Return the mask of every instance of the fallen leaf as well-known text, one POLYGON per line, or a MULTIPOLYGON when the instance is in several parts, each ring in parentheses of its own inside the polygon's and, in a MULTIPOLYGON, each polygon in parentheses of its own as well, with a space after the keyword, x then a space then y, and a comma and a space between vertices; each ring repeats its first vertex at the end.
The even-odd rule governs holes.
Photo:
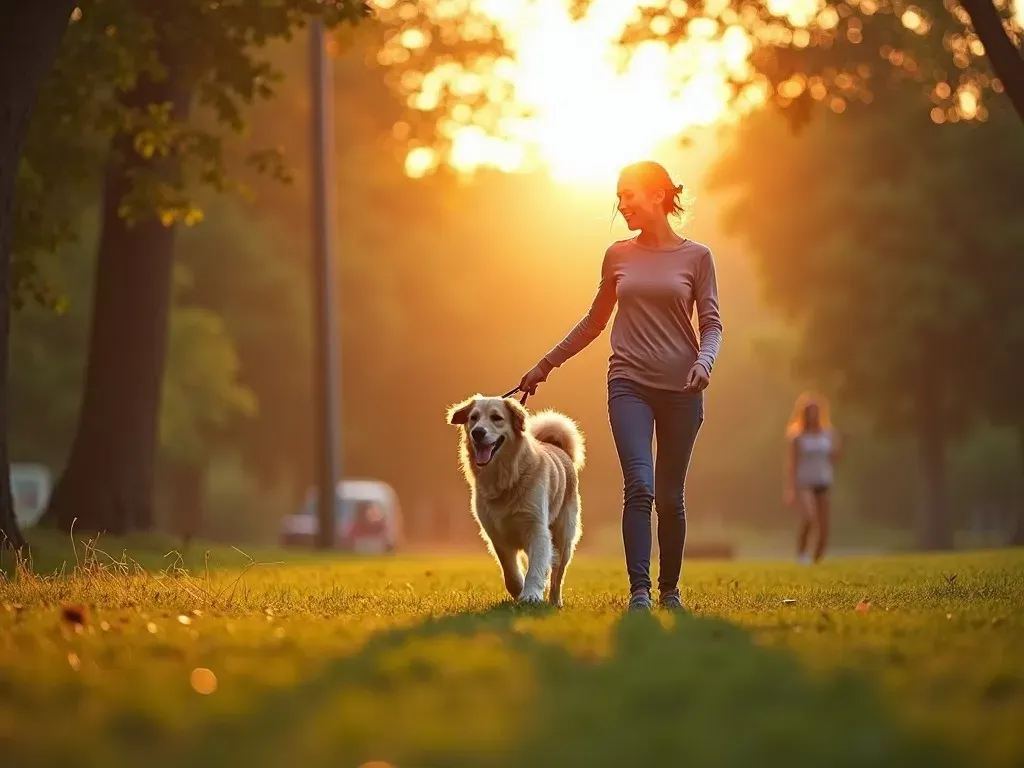
POLYGON ((870 600, 863 599, 855 606, 855 611, 858 613, 868 613, 871 609, 871 604, 870 600))

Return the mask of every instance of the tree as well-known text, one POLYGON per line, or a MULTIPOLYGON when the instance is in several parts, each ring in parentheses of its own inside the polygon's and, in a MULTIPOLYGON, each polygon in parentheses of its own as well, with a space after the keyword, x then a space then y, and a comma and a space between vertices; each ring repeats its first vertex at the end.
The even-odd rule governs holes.
POLYGON ((1020 120, 1024 123, 1024 57, 1020 49, 1022 39, 1020 26, 1024 26, 1024 13, 1017 8, 1016 3, 1005 0, 963 0, 962 6, 970 18, 971 24, 979 38, 996 75, 1000 80, 1020 120), (1016 11, 1017 31, 1009 30, 1005 16, 1016 11))
MULTIPOLYGON (((986 125, 933 126, 914 98, 896 90, 885 97, 884 112, 856 111, 843 119, 826 115, 799 138, 788 137, 766 112, 746 122, 738 132, 732 149, 713 173, 715 186, 736 196, 727 208, 728 224, 748 239, 762 280, 765 299, 800 329, 796 363, 801 374, 836 394, 841 402, 862 407, 883 431, 914 435, 923 482, 919 540, 924 548, 943 548, 952 544, 946 495, 948 445, 985 411, 983 401, 965 395, 977 381, 988 381, 991 348, 978 336, 989 322, 990 268, 1006 267, 1019 256, 1019 240, 987 239, 986 231, 1005 232, 1005 188, 990 191, 988 178, 975 173, 973 156, 1007 157, 986 147, 986 125)), ((1021 172, 1013 160, 1001 177, 1021 172)))
MULTIPOLYGON (((15 315, 11 335, 11 370, 10 391, 13 409, 8 431, 13 458, 39 462, 55 468, 65 462, 80 403, 90 311, 93 298, 90 277, 95 270, 96 248, 95 206, 81 212, 78 242, 65 244, 43 276, 63 300, 58 312, 43 304, 29 304, 15 315)), ((170 314, 169 352, 159 416, 161 460, 179 475, 190 477, 186 472, 206 465, 235 421, 245 421, 255 416, 257 404, 252 392, 240 382, 236 347, 221 318, 206 308, 195 306, 187 299, 191 284, 187 268, 178 264, 170 314)), ((182 504, 176 526, 181 529, 198 524, 199 505, 182 504)))
MULTIPOLYGON (((985 315, 972 330, 973 373, 964 386, 971 396, 985 405, 986 415, 994 424, 1009 428, 1018 441, 1018 456, 1024 460, 1024 407, 1018 385, 1021 359, 1024 355, 1024 313, 1016 287, 1024 283, 1024 225, 1019 214, 1024 196, 1024 146, 1019 128, 1005 111, 993 114, 983 133, 983 140, 971 146, 969 154, 954 132, 944 153, 945 162, 959 166, 959 176, 967 181, 953 192, 961 238, 970 238, 973 273, 984 283, 985 315)), ((1024 546, 1024 499, 1018 503, 1015 544, 1024 546)))
POLYGON ((942 109, 942 119, 984 119, 983 95, 987 92, 1004 93, 1024 123, 1024 60, 1019 49, 1024 36, 1024 16, 1011 0, 921 0, 915 3, 898 0, 854 0, 813 6, 797 3, 776 7, 772 4, 706 0, 692 3, 664 3, 645 9, 622 38, 628 48, 655 39, 674 45, 684 41, 700 26, 701 35, 722 41, 728 34, 748 40, 752 67, 741 67, 733 74, 736 95, 750 95, 738 103, 757 104, 767 99, 785 108, 797 125, 804 121, 810 101, 828 101, 835 111, 842 111, 850 100, 868 102, 895 82, 914 82, 931 100, 930 110, 942 109))
MULTIPOLYGON (((169 351, 159 420, 161 457, 171 478, 172 508, 177 528, 187 541, 198 534, 202 520, 203 494, 206 470, 224 439, 237 422, 250 421, 258 413, 258 403, 254 393, 239 381, 240 360, 223 318, 206 308, 181 302, 180 297, 171 315, 169 351)), ((185 267, 178 264, 176 293, 187 291, 192 281, 185 267)))
POLYGON ((0 5, 0 14, 5 22, 0 27, 0 49, 5 52, 0 68, 0 145, 0 539, 17 548, 25 544, 14 517, 10 483, 10 464, 6 434, 8 421, 7 361, 10 320, 11 272, 11 251, 14 235, 14 196, 20 169, 19 161, 30 118, 42 80, 52 66, 74 4, 73 0, 40 0, 30 3, 8 0, 0 5))
MULTIPOLYGON (((153 455, 147 446, 152 445, 151 420, 133 417, 129 424, 126 418, 121 428, 101 433, 95 425, 100 419, 96 416, 102 412, 109 415, 103 418, 107 421, 119 403, 131 402, 136 404, 140 412, 150 413, 152 408, 154 380, 151 370, 161 359, 160 345, 147 345, 145 350, 136 354, 122 349, 121 354, 130 365, 112 377, 107 362, 99 362, 102 354, 101 346, 109 348, 114 324, 108 321, 100 325, 98 316, 91 342, 97 361, 95 376, 87 377, 86 393, 82 411, 81 427, 65 476, 61 478, 52 502, 49 516, 65 528, 69 528, 74 515, 78 517, 78 525, 86 527, 102 526, 111 531, 125 530, 131 525, 144 527, 148 524, 150 507, 144 501, 145 491, 151 484, 151 462, 146 458, 153 455), (94 457, 102 454, 132 457, 130 462, 119 460, 116 465, 120 469, 107 468, 104 474, 94 466, 94 457), (133 486, 139 490, 135 497, 124 502, 115 503, 109 491, 113 487, 128 488, 130 478, 134 478, 133 486), (119 508, 140 510, 141 516, 129 521, 119 508), (115 471, 125 476, 121 479, 106 477, 115 471), (106 449, 97 454, 95 447, 102 442, 106 449), (95 511, 90 511, 91 499, 96 500, 95 511), (114 440, 120 444, 120 450, 109 444, 114 440), (126 397, 129 390, 135 394, 133 398, 126 397), (102 346, 99 339, 108 339, 102 346), (90 413, 94 419, 88 420, 90 413)), ((104 314, 122 318, 117 327, 123 327, 130 314, 137 326, 149 326, 149 336, 167 324, 161 319, 162 305, 159 301, 142 302, 138 300, 140 274, 133 279, 135 294, 129 295, 124 278, 118 276, 123 270, 106 269, 101 263, 97 278, 101 285, 105 279, 122 286, 111 295, 120 297, 121 310, 103 310, 104 314)), ((147 270, 149 296, 155 297, 166 278, 166 250, 173 232, 160 231, 152 221, 152 195, 139 195, 133 192, 131 211, 139 210, 137 230, 149 225, 153 237, 142 237, 148 244, 146 248, 150 255, 147 263, 154 262, 152 268, 147 270), (162 233, 162 246, 157 249, 157 233, 162 233)), ((199 158, 203 161, 202 178, 208 181, 213 180, 215 188, 223 183, 226 156, 233 154, 230 146, 196 139, 183 123, 180 141, 171 141, 165 151, 181 165, 190 155, 192 147, 189 141, 197 142, 199 158)), ((190 216, 193 201, 183 193, 185 188, 173 183, 170 190, 178 196, 172 196, 170 205, 158 203, 155 208, 163 213, 168 221, 190 216)), ((261 83, 269 76, 262 73, 281 73, 266 59, 255 73, 244 72, 245 77, 232 78, 224 88, 238 84, 261 83)), ((270 168, 282 177, 287 175, 279 153, 256 153, 251 156, 262 162, 273 161, 270 168)), ((155 135, 158 148, 168 132, 175 139, 174 121, 170 121, 171 131, 158 124, 149 128, 147 138, 155 135)), ((138 110, 127 109, 128 105, 122 103, 114 110, 126 115, 125 121, 130 127, 138 110)), ((148 173, 153 169, 138 168, 146 173, 145 178, 166 182, 166 175, 148 173)), ((162 36, 173 36, 175 27, 165 22, 159 26, 162 36)), ((371 385, 372 379, 363 372, 356 382, 357 387, 371 385)), ((369 370, 379 377, 388 374, 382 366, 371 366, 369 370)), ((361 302, 374 296, 373 292, 363 290, 356 298, 361 302)), ((290 3, 305 8, 309 13, 316 7, 316 3, 290 3)), ((111 216, 109 231, 117 233, 119 221, 111 216)), ((221 99, 215 99, 215 104, 223 121, 225 117, 221 99)), ((346 9, 336 2, 335 15, 340 19, 346 9)), ((309 441, 302 442, 296 457, 301 459, 309 441)), ((179 35, 191 43, 196 35, 190 31, 179 35)), ((229 110, 228 121, 232 126, 241 124, 229 110)), ((462 43, 456 42, 447 47, 452 50, 458 50, 462 43)), ((154 186, 151 182, 142 188, 151 193, 154 186)), ((138 174, 133 180, 135 191, 139 188, 138 174)), ((273 445, 279 456, 281 443, 277 441, 273 445)), ((236 66, 237 62, 228 57, 228 64, 236 66)), ((381 228, 391 233, 391 228, 385 225, 381 228)), ((192 66, 192 73, 203 70, 192 66)), ((110 303, 116 307, 119 303, 111 299, 110 303)), ((114 252, 104 247, 102 253, 114 252)), ((140 118, 136 115, 133 123, 138 123, 140 118)), ((156 190, 162 193, 166 191, 166 187, 156 190)), ((173 51, 174 45, 164 44, 173 51)), ((178 21, 176 9, 173 20, 178 21)), ((267 423, 262 417, 258 423, 267 423)), ((375 145, 379 137, 373 136, 375 145)), ((153 71, 162 72, 158 66, 153 71)), ((154 122, 151 115, 147 122, 154 122)), ((365 335, 357 334, 361 338, 366 339, 365 335)), ((140 105, 147 99, 140 99, 140 105)))
MULTIPOLYGON (((251 2, 215 5, 195 0, 177 3, 122 3, 117 0, 95 0, 99 9, 107 2, 119 10, 119 20, 134 32, 125 45, 127 60, 137 69, 127 88, 118 88, 112 108, 119 117, 106 161, 97 282, 84 393, 78 426, 67 466, 56 485, 46 516, 67 531, 77 519, 79 527, 119 533, 152 526, 152 502, 161 382, 166 358, 168 308, 176 226, 200 218, 192 197, 197 183, 223 190, 228 188, 221 127, 242 131, 244 105, 273 93, 274 70, 257 54, 267 39, 287 38, 313 14, 320 14, 328 27, 362 17, 363 2, 320 3, 315 0, 293 0, 279 3, 251 2)), ((253 162, 280 174, 277 153, 254 153, 253 162)))
MULTIPOLYGON (((230 152, 243 156, 251 146, 281 146, 295 184, 278 185, 253 177, 251 202, 223 199, 210 207, 211 219, 180 238, 178 255, 197 277, 189 294, 191 300, 222 315, 238 347, 242 378, 257 394, 261 405, 257 418, 238 422, 228 440, 241 451, 246 466, 264 487, 285 483, 299 503, 309 483, 315 482, 312 420, 315 416, 308 400, 313 381, 310 297, 312 275, 308 136, 308 118, 304 108, 308 51, 305 40, 274 47, 273 64, 286 76, 277 100, 253 108, 252 134, 231 146, 230 152)), ((405 353, 399 340, 407 316, 394 289, 396 265, 383 254, 405 252, 408 240, 422 228, 435 226, 435 207, 404 174, 393 156, 380 144, 403 109, 365 58, 376 53, 380 31, 367 23, 338 50, 334 63, 336 152, 337 287, 342 355, 342 393, 346 403, 373 392, 395 377, 394 361, 405 353), (399 216, 403 227, 393 226, 399 216)), ((369 445, 363 413, 342 409, 346 470, 363 471, 369 445)))

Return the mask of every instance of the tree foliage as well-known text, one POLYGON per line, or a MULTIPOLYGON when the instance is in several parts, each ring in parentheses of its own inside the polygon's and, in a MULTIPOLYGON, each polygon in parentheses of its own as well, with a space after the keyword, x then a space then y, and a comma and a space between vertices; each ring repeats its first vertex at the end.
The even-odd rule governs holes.
POLYGON ((970 396, 982 383, 998 380, 998 359, 1006 353, 1006 329, 1020 324, 1007 305, 995 315, 991 298, 1000 293, 997 282, 1017 272, 1023 230, 1006 209, 1020 193, 1024 156, 1013 138, 1014 122, 1003 109, 999 129, 974 123, 935 127, 911 94, 890 92, 883 110, 839 118, 828 114, 797 138, 786 136, 778 121, 764 113, 746 122, 714 174, 714 185, 732 195, 726 214, 728 225, 748 239, 762 283, 764 298, 800 329, 795 361, 800 374, 868 412, 878 426, 894 434, 911 434, 917 438, 931 509, 921 526, 924 543, 934 546, 949 543, 943 504, 945 447, 978 419, 992 414, 984 398, 970 396), (977 173, 980 162, 992 176, 977 173))
MULTIPOLYGON (((153 525, 153 489, 161 381, 164 374, 175 226, 198 222, 203 214, 194 202, 198 188, 226 192, 233 184, 226 167, 224 136, 244 131, 243 110, 256 99, 271 96, 277 74, 264 55, 267 40, 288 37, 314 13, 328 26, 365 15, 362 1, 323 3, 306 1, 209 3, 196 0, 172 4, 97 0, 80 8, 75 23, 87 30, 96 9, 114 14, 104 32, 116 38, 128 71, 123 88, 111 89, 111 123, 102 127, 110 136, 105 155, 97 285, 82 406, 69 460, 55 487, 47 517, 68 530, 76 521, 86 529, 119 532, 153 525), (111 349, 119 348, 122 368, 114 374, 111 349)), ((280 178, 284 176, 276 152, 255 151, 246 160, 280 178)))
MULTIPOLYGON (((74 428, 80 400, 90 308, 93 300, 90 277, 95 268, 95 226, 88 221, 96 216, 94 207, 79 216, 80 241, 63 246, 43 277, 65 300, 60 313, 39 305, 27 305, 14 319, 11 338, 11 399, 17 406, 11 418, 9 434, 13 459, 20 461, 38 461, 54 467, 63 463, 74 428)), ((253 419, 259 406, 253 393, 240 381, 237 351, 222 319, 208 309, 191 305, 187 298, 191 282, 186 269, 181 266, 171 312, 169 356, 160 415, 161 453, 176 460, 202 463, 210 459, 217 434, 236 420, 253 419)))
POLYGON ((694 2, 655 2, 646 7, 622 39, 629 48, 654 39, 674 45, 697 31, 720 41, 732 34, 747 39, 752 65, 732 82, 741 108, 770 101, 787 110, 798 126, 803 122, 813 101, 825 102, 836 112, 843 112, 850 103, 868 103, 898 83, 912 83, 924 93, 934 122, 987 119, 986 94, 1006 94, 1024 123, 1024 61, 1019 50, 1024 37, 1024 28, 1011 0, 916 0, 854 0, 839 2, 764 3, 727 0, 698 0, 694 2))
MULTIPOLYGON (((168 4, 150 0, 81 0, 73 14, 56 63, 43 84, 19 168, 14 250, 17 265, 15 294, 22 298, 58 299, 39 279, 36 261, 75 236, 76 200, 100 182, 99 170, 115 135, 128 135, 133 150, 142 158, 177 158, 177 172, 170 176, 159 163, 135 170, 131 192, 120 202, 119 213, 129 222, 155 216, 164 224, 197 222, 203 216, 195 195, 203 186, 220 191, 247 192, 228 169, 228 143, 246 134, 245 111, 255 102, 273 97, 283 78, 266 55, 266 42, 291 38, 317 14, 328 28, 364 17, 368 8, 359 0, 324 2, 317 0, 237 0, 221 3, 190 0, 168 4), (166 78, 172 65, 187 82, 195 102, 195 116, 176 120, 168 103, 133 103, 121 97, 144 79, 160 82, 166 78)), ((244 159, 249 166, 280 180, 289 176, 277 147, 252 147, 244 159)))
MULTIPOLYGON (((253 391, 239 382, 240 361, 233 341, 222 318, 207 308, 184 303, 179 300, 171 316, 169 350, 160 418, 160 443, 165 457, 180 463, 203 466, 208 463, 220 437, 237 422, 252 419, 258 413, 258 401, 253 391)), ((176 293, 180 294, 188 289, 191 276, 179 265, 176 293)))

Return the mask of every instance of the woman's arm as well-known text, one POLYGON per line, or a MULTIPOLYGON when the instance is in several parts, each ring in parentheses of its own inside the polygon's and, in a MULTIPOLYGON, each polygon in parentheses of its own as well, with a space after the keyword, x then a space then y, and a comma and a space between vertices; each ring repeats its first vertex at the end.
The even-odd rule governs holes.
POLYGON ((601 334, 607 325, 616 304, 616 290, 614 270, 612 262, 612 247, 609 247, 604 256, 598 288, 588 312, 564 338, 561 342, 546 354, 539 364, 547 374, 583 350, 601 334))
POLYGON ((709 376, 721 346, 722 336, 722 326, 719 303, 715 263, 710 248, 702 260, 695 279, 695 301, 697 310, 700 339, 700 348, 697 359, 705 368, 709 376))

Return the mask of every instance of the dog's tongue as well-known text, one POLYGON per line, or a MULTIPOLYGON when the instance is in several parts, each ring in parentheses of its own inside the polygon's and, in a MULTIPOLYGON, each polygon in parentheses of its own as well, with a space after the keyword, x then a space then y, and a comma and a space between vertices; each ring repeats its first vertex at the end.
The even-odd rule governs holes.
POLYGON ((474 444, 473 448, 474 456, 474 460, 476 464, 481 465, 487 464, 491 459, 494 449, 494 445, 486 445, 486 446, 474 444))

